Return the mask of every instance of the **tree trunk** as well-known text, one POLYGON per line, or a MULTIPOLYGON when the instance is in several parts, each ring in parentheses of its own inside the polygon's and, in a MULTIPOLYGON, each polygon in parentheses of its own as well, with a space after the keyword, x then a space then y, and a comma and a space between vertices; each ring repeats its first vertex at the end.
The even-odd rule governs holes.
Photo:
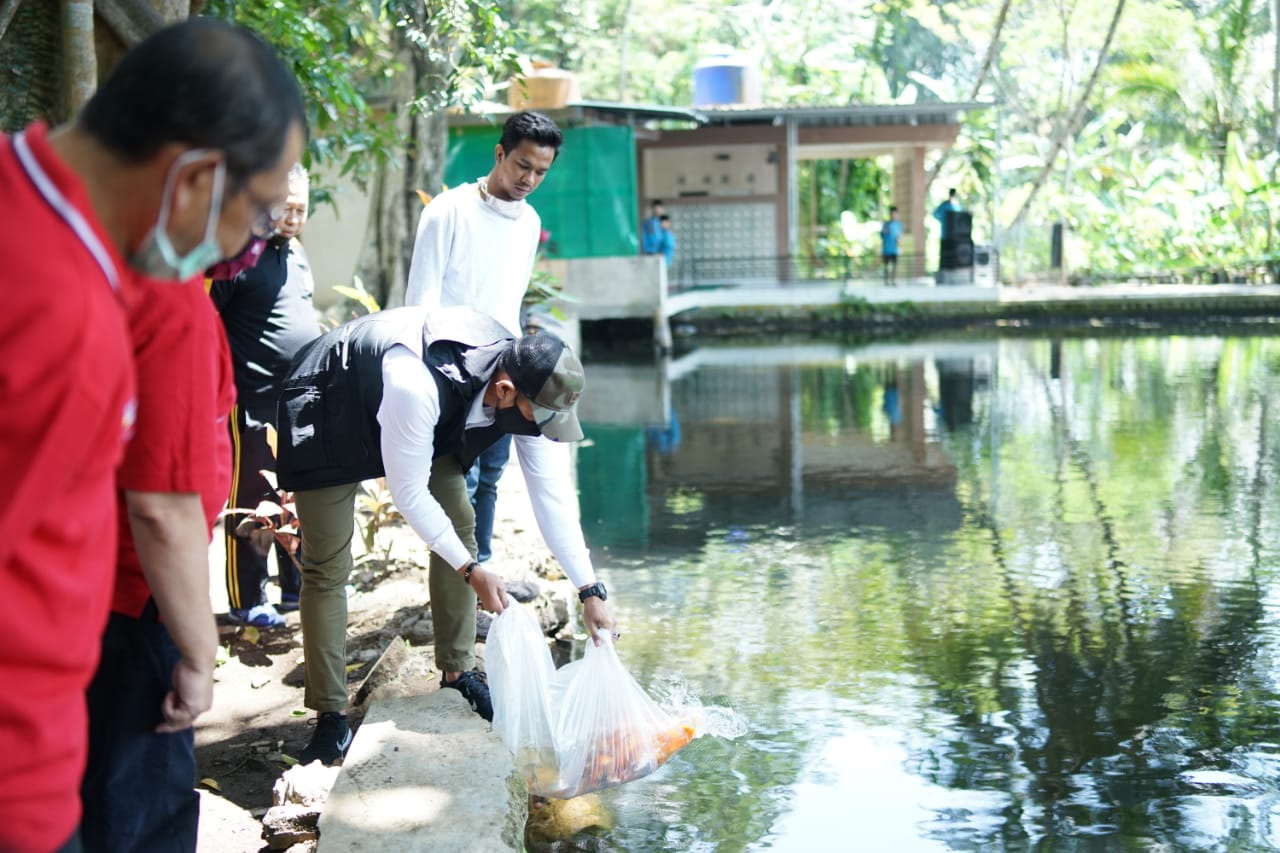
POLYGON ((20 4, 20 0, 3 0, 0 4, 0 39, 3 39, 5 33, 10 23, 20 4))
MULTIPOLYGON (((131 47, 169 22, 179 18, 167 15, 158 8, 154 8, 141 0, 96 0, 97 13, 125 49, 131 47)), ((185 13, 179 17, 186 17, 185 13)))
POLYGON ((151 7, 167 22, 173 22, 187 19, 192 13, 190 0, 149 0, 151 7))
MULTIPOLYGON (((418 189, 434 195, 442 190, 448 141, 447 114, 441 110, 424 110, 412 105, 416 95, 430 89, 448 70, 442 64, 433 65, 423 58, 423 51, 406 44, 398 34, 400 64, 407 70, 398 76, 393 84, 392 101, 395 105, 397 132, 408 141, 402 163, 388 162, 379 168, 370 185, 370 217, 366 231, 365 248, 358 264, 358 272, 366 288, 384 309, 403 305, 409 264, 422 205, 418 189)), ((430 55, 447 56, 447 52, 432 50, 430 55)))
POLYGON ((64 77, 64 100, 68 113, 75 114, 95 91, 97 84, 97 60, 94 39, 94 17, 92 0, 63 0, 61 5, 62 45, 65 72, 64 77))
POLYGON ((1126 0, 1117 0, 1115 11, 1094 68, 1075 106, 1067 118, 1058 129, 1044 163, 1012 223, 1009 230, 1018 229, 1037 194, 1048 178, 1065 143, 1077 133, 1085 118, 1089 99, 1109 56, 1109 51, 1122 16, 1126 0))

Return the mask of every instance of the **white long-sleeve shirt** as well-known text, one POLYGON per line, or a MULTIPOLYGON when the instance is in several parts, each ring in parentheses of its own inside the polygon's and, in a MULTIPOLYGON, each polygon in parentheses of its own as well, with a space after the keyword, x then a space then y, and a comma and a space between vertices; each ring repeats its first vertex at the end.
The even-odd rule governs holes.
POLYGON ((419 221, 406 287, 406 304, 429 307, 467 306, 492 316, 513 334, 520 334, 520 308, 533 271, 541 229, 540 217, 525 200, 505 201, 481 192, 482 179, 447 190, 434 198, 424 208, 419 221))
MULTIPOLYGON (((411 527, 435 553, 458 570, 473 558, 456 533, 446 513, 429 491, 429 481, 434 453, 434 435, 440 412, 437 387, 422 357, 421 327, 410 331, 384 354, 382 365, 384 392, 377 416, 381 429, 381 449, 387 483, 395 504, 411 527)), ((547 545, 577 588, 594 582, 595 576, 578 518, 575 488, 570 479, 569 446, 538 436, 515 436, 515 445, 538 527, 547 545)), ((494 410, 484 406, 479 395, 467 415, 467 429, 493 424, 494 410)))

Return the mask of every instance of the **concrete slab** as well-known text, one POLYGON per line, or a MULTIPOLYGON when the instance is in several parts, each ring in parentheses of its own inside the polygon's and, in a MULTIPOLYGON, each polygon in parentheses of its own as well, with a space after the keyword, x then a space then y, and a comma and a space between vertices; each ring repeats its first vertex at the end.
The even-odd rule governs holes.
POLYGON ((525 784, 515 771, 511 755, 489 724, 476 715, 456 690, 442 690, 431 694, 374 701, 359 729, 320 817, 318 852, 363 851, 394 853, 429 850, 438 853, 496 853, 523 849, 528 800, 525 784))

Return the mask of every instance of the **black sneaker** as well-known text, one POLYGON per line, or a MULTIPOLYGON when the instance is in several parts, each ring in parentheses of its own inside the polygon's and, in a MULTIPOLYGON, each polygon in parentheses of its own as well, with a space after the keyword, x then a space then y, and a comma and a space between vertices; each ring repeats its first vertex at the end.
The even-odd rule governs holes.
POLYGON ((344 757, 353 737, 345 715, 339 712, 321 712, 315 730, 309 743, 302 751, 299 757, 300 764, 305 765, 317 760, 328 766, 344 757))
POLYGON ((487 680, 487 675, 483 672, 475 670, 462 672, 454 681, 446 681, 443 676, 439 686, 458 690, 469 703, 474 711, 487 721, 492 722, 493 718, 493 710, 487 680))

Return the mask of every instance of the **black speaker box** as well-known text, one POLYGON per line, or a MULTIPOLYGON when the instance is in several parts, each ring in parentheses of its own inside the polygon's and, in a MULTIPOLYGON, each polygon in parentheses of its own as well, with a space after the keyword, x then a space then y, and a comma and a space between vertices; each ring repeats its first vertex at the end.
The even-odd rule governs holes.
POLYGON ((961 240, 970 240, 972 233, 972 214, 967 211, 947 211, 946 215, 947 225, 947 232, 950 239, 961 240))
POLYGON ((969 240, 948 239, 941 242, 940 261, 940 268, 947 269, 964 268, 973 266, 974 258, 974 244, 969 240))

